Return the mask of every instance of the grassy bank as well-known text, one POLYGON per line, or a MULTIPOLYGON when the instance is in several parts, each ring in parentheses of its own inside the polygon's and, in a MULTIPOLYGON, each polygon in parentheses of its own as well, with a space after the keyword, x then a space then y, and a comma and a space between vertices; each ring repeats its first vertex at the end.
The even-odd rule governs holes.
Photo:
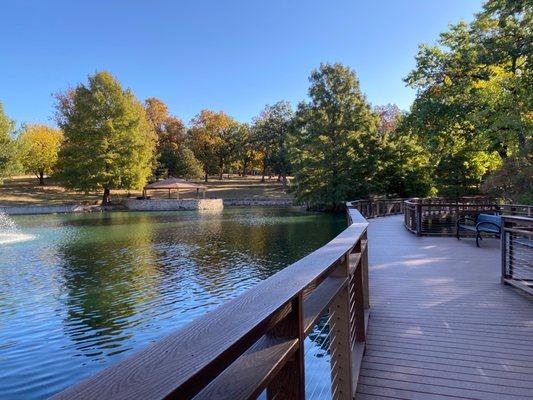
MULTIPOLYGON (((43 205, 70 204, 74 203, 81 204, 95 204, 100 202, 102 193, 83 193, 66 190, 51 179, 46 179, 43 187, 34 176, 18 176, 11 179, 4 180, 4 185, 0 185, 0 205, 6 206, 25 205, 43 205)), ((260 177, 251 177, 243 178, 236 176, 225 177, 221 182, 218 178, 212 178, 208 183, 198 182, 204 184, 208 187, 206 197, 211 198, 234 199, 291 199, 292 197, 275 178, 267 179, 265 183, 261 183, 260 177)), ((112 192, 112 199, 116 200, 128 196, 140 196, 142 191, 125 191, 117 190, 112 192)), ((150 191, 149 195, 154 198, 168 198, 168 190, 150 191)), ((186 192, 180 191, 180 198, 192 198, 196 196, 196 192, 186 192)), ((172 191, 171 196, 176 198, 176 192, 172 191)))

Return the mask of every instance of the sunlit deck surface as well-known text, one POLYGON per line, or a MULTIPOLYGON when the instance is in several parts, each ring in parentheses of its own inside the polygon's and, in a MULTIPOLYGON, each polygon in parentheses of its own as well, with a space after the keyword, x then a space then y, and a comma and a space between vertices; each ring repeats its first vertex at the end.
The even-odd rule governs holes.
POLYGON ((500 282, 500 263, 499 240, 487 238, 481 242, 481 248, 476 248, 474 239, 457 239, 449 237, 418 237, 406 231, 402 224, 402 216, 370 219, 369 234, 369 245, 371 312, 368 328, 367 345, 357 389, 359 400, 390 399, 434 400, 460 398, 490 400, 533 398, 533 300, 500 282))

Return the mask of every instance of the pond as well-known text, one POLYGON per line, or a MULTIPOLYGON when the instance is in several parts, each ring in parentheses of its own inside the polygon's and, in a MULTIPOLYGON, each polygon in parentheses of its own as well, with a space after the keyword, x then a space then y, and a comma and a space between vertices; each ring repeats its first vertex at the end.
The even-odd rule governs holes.
POLYGON ((0 399, 38 399, 47 397, 69 386, 117 361, 240 293, 326 243, 345 228, 345 216, 310 213, 295 208, 233 208, 217 213, 179 212, 121 212, 11 217, 17 227, 14 239, 0 241, 0 399))

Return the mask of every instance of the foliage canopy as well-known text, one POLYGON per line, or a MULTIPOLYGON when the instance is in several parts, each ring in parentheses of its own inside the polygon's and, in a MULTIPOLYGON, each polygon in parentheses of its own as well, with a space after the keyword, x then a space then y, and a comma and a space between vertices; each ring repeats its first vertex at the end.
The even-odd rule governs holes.
POLYGON ((44 175, 50 175, 54 170, 58 160, 58 155, 63 137, 62 130, 52 128, 44 125, 37 124, 35 125, 29 125, 25 126, 17 140, 19 154, 20 160, 25 171, 33 174, 38 178, 41 185, 44 185, 44 175))
POLYGON ((62 95, 58 95, 57 114, 57 121, 64 133, 64 142, 59 154, 59 171, 57 176, 66 187, 86 191, 104 189, 103 204, 109 202, 109 193, 111 189, 138 189, 143 187, 152 172, 156 139, 155 132, 146 115, 145 109, 130 90, 124 90, 112 75, 106 72, 99 72, 89 77, 87 85, 81 84, 74 89, 62 95))

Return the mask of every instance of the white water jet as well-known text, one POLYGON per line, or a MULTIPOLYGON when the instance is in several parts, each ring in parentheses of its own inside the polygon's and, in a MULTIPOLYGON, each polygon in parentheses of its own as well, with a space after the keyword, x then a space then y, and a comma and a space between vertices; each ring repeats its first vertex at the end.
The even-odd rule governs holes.
POLYGON ((6 213, 0 211, 0 245, 5 244, 13 243, 30 240, 34 238, 34 236, 29 234, 21 233, 13 219, 9 217, 6 213))

